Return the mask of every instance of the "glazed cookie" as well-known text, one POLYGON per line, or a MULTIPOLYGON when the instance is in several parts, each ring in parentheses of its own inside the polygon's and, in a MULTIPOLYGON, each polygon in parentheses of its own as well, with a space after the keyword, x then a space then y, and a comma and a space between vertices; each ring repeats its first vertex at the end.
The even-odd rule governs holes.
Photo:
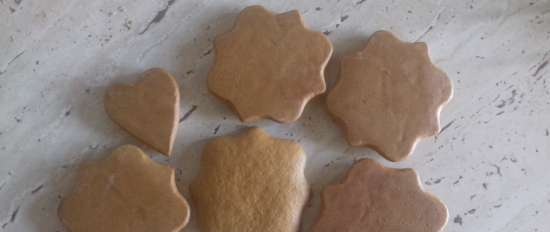
POLYGON ((308 198, 309 188, 304 175, 305 155, 302 149, 297 143, 287 140, 273 138, 259 128, 254 128, 236 136, 219 138, 207 144, 202 155, 201 166, 198 177, 191 186, 191 192, 196 208, 200 229, 204 232, 296 232, 299 228, 301 211, 308 198))
POLYGON ((154 162, 137 147, 131 145, 127 145, 118 148, 109 156, 103 160, 86 165, 80 170, 77 184, 71 193, 63 199, 59 211, 59 217, 70 232, 178 232, 187 224, 190 212, 187 202, 180 194, 175 184, 173 169, 154 162))
POLYGON ((439 116, 441 107, 448 102, 452 95, 452 85, 445 73, 433 65, 429 58, 426 43, 408 43, 400 41, 389 32, 379 31, 372 36, 364 49, 350 56, 344 57, 341 62, 340 80, 329 94, 327 100, 329 111, 344 128, 349 143, 354 146, 367 146, 375 150, 387 159, 393 161, 399 161, 411 154, 419 138, 435 135, 439 130, 439 116))
POLYGON ((208 81, 208 87, 213 94, 230 103, 244 122, 254 121, 260 118, 270 118, 276 121, 287 123, 297 120, 301 114, 307 102, 313 97, 324 92, 326 88, 323 71, 332 53, 332 46, 329 40, 321 33, 308 30, 304 25, 301 15, 296 10, 276 15, 259 6, 252 6, 244 9, 239 16, 233 29, 229 32, 218 36, 215 41, 215 63, 209 74, 208 81))
POLYGON ((136 85, 132 86, 121 85, 119 84, 112 86, 107 92, 105 98, 105 109, 110 118, 128 132, 156 150, 168 156, 170 155, 177 130, 179 111, 179 105, 180 97, 178 85, 175 79, 167 72, 159 68, 154 68, 144 72, 143 77, 136 85))
POLYGON ((322 195, 322 203, 320 216, 317 222, 313 227, 313 232, 336 232, 376 231, 439 232, 446 225, 448 214, 446 206, 439 200, 421 189, 419 179, 415 172, 411 169, 393 169, 384 167, 374 161, 366 159, 355 164, 350 171, 342 184, 326 187, 322 195))

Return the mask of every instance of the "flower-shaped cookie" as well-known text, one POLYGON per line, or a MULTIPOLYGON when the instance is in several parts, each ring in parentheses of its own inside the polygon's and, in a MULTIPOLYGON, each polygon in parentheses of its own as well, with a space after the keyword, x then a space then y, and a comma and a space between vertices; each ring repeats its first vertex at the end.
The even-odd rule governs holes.
POLYGON ((435 135, 439 130, 439 115, 441 107, 449 101, 452 95, 452 85, 445 73, 433 65, 429 58, 426 43, 408 43, 400 41, 389 32, 381 31, 376 33, 369 39, 365 48, 351 56, 344 57, 341 62, 340 80, 329 94, 327 100, 329 111, 345 129, 348 142, 354 146, 367 146, 375 150, 386 158, 392 161, 402 160, 412 152, 419 138, 435 135))
POLYGON ((412 169, 393 169, 384 167, 374 161, 366 159, 356 163, 348 173, 342 184, 326 187, 322 195, 322 203, 320 216, 317 222, 313 227, 313 232, 335 232, 376 231, 399 232, 403 231, 412 232, 438 232, 445 226, 448 216, 447 208, 441 201, 421 189, 419 178, 412 169))
POLYGON ((175 232, 179 231, 187 224, 190 212, 187 202, 180 194, 175 184, 173 169, 154 162, 137 147, 131 145, 127 145, 118 148, 109 156, 103 160, 83 166, 79 173, 78 183, 73 190, 62 202, 59 212, 59 217, 70 232, 175 232))
POLYGON ((218 138, 206 145, 202 155, 200 172, 197 178, 191 185, 191 192, 196 208, 200 229, 204 232, 293 232, 298 231, 302 209, 308 199, 309 189, 304 173, 305 161, 306 157, 302 149, 297 143, 287 140, 273 138, 259 128, 252 128, 242 134, 235 136, 218 138))
POLYGON ((332 53, 332 46, 329 40, 321 33, 308 30, 304 25, 300 15, 296 10, 276 15, 259 6, 250 6, 241 12, 232 31, 218 36, 215 41, 215 63, 209 74, 208 85, 211 92, 215 95, 229 102, 238 113, 242 121, 248 122, 266 117, 281 122, 291 122, 297 120, 301 114, 307 102, 313 97, 324 92, 326 88, 323 71, 332 53))

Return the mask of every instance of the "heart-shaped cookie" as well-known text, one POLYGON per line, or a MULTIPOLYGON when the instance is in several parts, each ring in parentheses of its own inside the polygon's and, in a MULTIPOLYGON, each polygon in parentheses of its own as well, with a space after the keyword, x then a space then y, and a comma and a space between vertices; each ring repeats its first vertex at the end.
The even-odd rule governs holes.
POLYGON ((105 98, 105 109, 110 118, 127 131, 156 150, 168 156, 170 155, 176 134, 179 114, 179 100, 180 96, 177 82, 169 73, 159 68, 154 68, 144 72, 142 79, 136 84, 132 86, 116 84, 107 91, 105 98))

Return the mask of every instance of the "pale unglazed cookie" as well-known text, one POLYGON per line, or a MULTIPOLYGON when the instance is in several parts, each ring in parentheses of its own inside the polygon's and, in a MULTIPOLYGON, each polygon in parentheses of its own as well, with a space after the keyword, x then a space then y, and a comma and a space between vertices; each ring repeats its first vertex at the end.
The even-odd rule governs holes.
POLYGON ((387 159, 394 161, 402 160, 410 154, 420 138, 435 135, 439 130, 439 116, 441 108, 449 101, 452 95, 452 85, 445 73, 433 65, 430 60, 426 44, 421 42, 411 43, 402 42, 387 31, 379 31, 372 36, 364 49, 350 56, 343 57, 341 64, 340 79, 334 88, 329 94, 327 100, 329 111, 345 129, 348 142, 353 146, 366 146, 375 150, 387 159))
POLYGON ((201 232, 294 232, 299 230, 301 212, 308 198, 309 188, 304 173, 305 155, 300 145, 289 140, 277 139, 270 136, 260 128, 252 128, 240 135, 218 138, 209 143, 205 147, 202 155, 200 172, 197 178, 191 185, 191 193, 195 205, 201 232))
POLYGON ((109 117, 128 132, 156 150, 168 156, 170 155, 176 136, 179 114, 180 96, 178 84, 172 75, 165 71, 159 68, 153 68, 144 72, 141 80, 133 86, 130 86, 118 84, 111 87, 107 92, 105 99, 105 108, 109 117))
POLYGON ((326 187, 322 195, 322 203, 320 216, 313 228, 312 232, 361 232, 365 231, 382 232, 438 232, 447 224, 448 211, 445 205, 438 199, 422 190, 418 176, 412 169, 393 169, 384 167, 374 161, 366 159, 356 163, 348 173, 343 183, 326 187))
POLYGON ((177 130, 179 112, 180 96, 178 84, 174 78, 167 72, 159 68, 154 68, 144 72, 141 80, 133 86, 130 86, 118 84, 111 87, 107 92, 105 98, 105 109, 110 118, 128 132, 156 150, 168 156, 170 155, 177 130))
POLYGON ((190 212, 189 206, 176 187, 173 169, 154 162, 136 146, 126 145, 118 148, 110 155, 103 160, 98 161, 83 166, 79 172, 78 181, 72 192, 63 199, 59 211, 59 217, 70 232, 178 232, 187 224, 190 212))
POLYGON ((259 6, 252 6, 244 9, 238 17, 234 27, 230 32, 218 36, 215 41, 215 63, 209 74, 208 81, 208 87, 213 94, 230 103, 239 115, 241 120, 247 122, 254 121, 260 118, 270 118, 279 122, 291 122, 297 120, 301 114, 307 102, 313 97, 326 91, 323 71, 332 53, 332 46, 329 40, 321 33, 308 30, 304 25, 301 15, 296 10, 276 15, 259 6))
POLYGON ((168 156, 171 154, 178 126, 178 121, 180 106, 180 96, 178 84, 172 75, 165 71, 159 68, 153 68, 144 72, 141 80, 133 86, 130 86, 118 84, 111 87, 107 92, 105 99, 105 108, 109 117, 128 132, 156 150, 168 156))

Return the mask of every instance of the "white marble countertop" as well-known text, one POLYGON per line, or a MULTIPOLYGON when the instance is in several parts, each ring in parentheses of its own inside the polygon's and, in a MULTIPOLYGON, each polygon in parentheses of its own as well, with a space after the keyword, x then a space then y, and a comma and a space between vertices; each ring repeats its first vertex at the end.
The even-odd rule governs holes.
MULTIPOLYGON (((282 125, 267 121, 257 123, 275 135, 300 141, 308 154, 307 175, 314 191, 313 204, 304 211, 302 231, 307 231, 318 213, 320 191, 327 184, 337 182, 356 158, 373 157, 388 166, 411 167, 418 171, 426 190, 440 197, 448 205, 450 216, 446 231, 493 232, 550 231, 550 70, 550 0, 414 1, 401 0, 383 1, 367 0, 335 1, 262 1, 263 5, 276 12, 298 9, 312 29, 326 32, 335 45, 335 58, 361 47, 373 32, 381 29, 390 30, 404 40, 428 42, 433 61, 448 73, 454 85, 455 98, 443 109, 441 122, 444 129, 437 137, 423 140, 410 158, 400 163, 388 163, 366 148, 349 148, 325 110, 323 96, 311 101, 298 123, 282 125)), ((163 67, 178 78, 182 94, 182 113, 196 106, 196 110, 180 124, 173 157, 166 161, 178 169, 178 185, 187 198, 188 186, 196 174, 202 145, 213 136, 233 133, 244 126, 226 106, 207 92, 205 77, 213 62, 212 40, 217 34, 228 30, 239 11, 245 6, 260 3, 249 1, 158 0, 77 1, 73 0, 0 0, 0 231, 28 232, 35 231, 64 231, 56 213, 59 201, 73 183, 76 170, 83 161, 99 158, 118 145, 137 142, 107 119, 102 103, 104 91, 112 82, 132 82, 137 74, 151 67, 163 67)), ((327 70, 328 82, 333 84, 338 68, 337 62, 331 62, 327 70)), ((185 231, 197 231, 194 216, 185 231)))

